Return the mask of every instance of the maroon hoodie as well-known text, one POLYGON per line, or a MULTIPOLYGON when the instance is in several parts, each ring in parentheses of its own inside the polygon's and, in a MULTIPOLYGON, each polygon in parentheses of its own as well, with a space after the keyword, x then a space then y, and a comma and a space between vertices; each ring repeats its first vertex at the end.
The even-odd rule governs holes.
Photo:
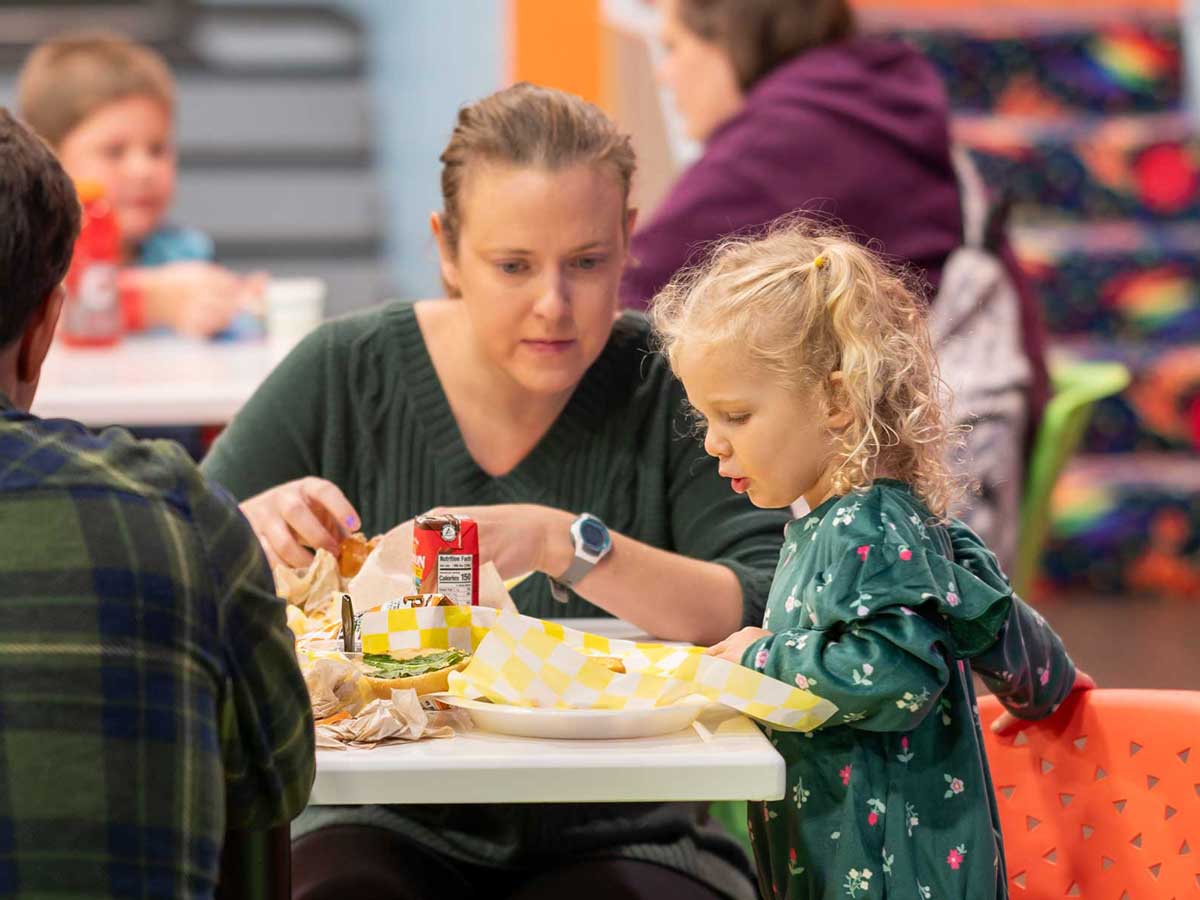
MULTIPOLYGON (((683 173, 649 222, 632 238, 631 261, 622 282, 624 305, 640 309, 688 261, 696 262, 705 245, 725 235, 765 224, 786 213, 805 210, 834 219, 894 260, 909 264, 936 290, 946 258, 962 241, 963 229, 959 193, 950 155, 948 100, 938 74, 919 52, 900 41, 862 37, 806 52, 767 74, 751 88, 740 111, 711 134, 701 158, 683 173)), ((1006 247, 1004 254, 1022 292, 1024 342, 1035 372, 1032 399, 1035 419, 1046 397, 1043 339, 1037 308, 1006 247)))

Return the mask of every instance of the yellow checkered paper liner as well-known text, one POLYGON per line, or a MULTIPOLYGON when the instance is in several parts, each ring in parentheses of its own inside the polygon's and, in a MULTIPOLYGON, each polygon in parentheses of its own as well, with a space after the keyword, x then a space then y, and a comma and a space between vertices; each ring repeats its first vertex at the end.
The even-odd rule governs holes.
POLYGON ((815 695, 736 664, 703 655, 703 648, 613 639, 568 628, 559 623, 481 607, 450 607, 366 613, 362 621, 363 651, 369 653, 417 647, 455 647, 473 652, 472 660, 463 672, 450 675, 450 691, 457 695, 517 706, 578 709, 618 709, 663 706, 697 693, 782 730, 807 731, 820 725, 837 711, 833 704, 815 695), (594 657, 620 657, 627 672, 614 673, 594 657))
POLYGON ((474 653, 495 623, 497 610, 487 607, 446 605, 428 608, 409 608, 367 612, 362 615, 361 626, 362 652, 367 653, 387 653, 393 650, 418 649, 458 649, 474 653))

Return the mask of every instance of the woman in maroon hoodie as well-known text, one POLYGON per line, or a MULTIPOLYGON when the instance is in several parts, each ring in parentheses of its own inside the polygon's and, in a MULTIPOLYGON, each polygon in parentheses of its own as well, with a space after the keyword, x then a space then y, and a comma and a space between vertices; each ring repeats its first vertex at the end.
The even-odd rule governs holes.
MULTIPOLYGON (((901 41, 858 34, 847 0, 659 0, 662 11, 661 37, 665 55, 658 74, 671 93, 690 137, 703 143, 703 155, 683 173, 648 223, 634 237, 621 291, 626 306, 643 307, 683 265, 697 262, 706 244, 728 234, 764 225, 784 214, 802 210, 841 221, 853 234, 895 260, 908 264, 936 296, 948 258, 964 243, 963 208, 951 152, 948 101, 938 74, 919 52, 901 41)), ((1005 240, 991 242, 1019 293, 1017 352, 1027 373, 1021 429, 1034 424, 1047 395, 1041 318, 1005 240)))

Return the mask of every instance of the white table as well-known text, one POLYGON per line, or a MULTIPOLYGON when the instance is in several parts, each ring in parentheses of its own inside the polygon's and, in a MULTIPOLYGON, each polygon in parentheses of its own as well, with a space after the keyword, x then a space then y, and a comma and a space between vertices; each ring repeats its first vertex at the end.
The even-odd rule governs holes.
POLYGON ((32 411, 43 418, 72 418, 90 426, 220 425, 228 423, 295 342, 258 340, 213 342, 166 336, 126 337, 117 347, 101 349, 75 349, 56 343, 47 358, 32 411))
MULTIPOLYGON (((753 722, 732 711, 716 708, 702 715, 700 722, 711 731, 714 739, 705 742, 693 728, 666 736, 630 740, 584 741, 533 739, 473 731, 448 739, 384 746, 368 750, 317 751, 317 773, 309 803, 330 804, 707 801, 716 800, 775 800, 785 796, 785 766, 782 758, 753 722)), ((641 638, 637 630, 623 622, 606 619, 563 620, 566 625, 613 637, 641 638)))

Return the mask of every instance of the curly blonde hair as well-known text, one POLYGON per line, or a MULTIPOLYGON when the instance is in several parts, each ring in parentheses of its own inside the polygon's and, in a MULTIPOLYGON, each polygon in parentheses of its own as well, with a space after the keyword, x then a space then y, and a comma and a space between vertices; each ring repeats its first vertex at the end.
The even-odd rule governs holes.
POLYGON ((702 349, 731 343, 795 391, 818 391, 827 407, 850 411, 850 424, 832 435, 835 447, 830 472, 832 490, 838 495, 866 489, 876 477, 886 475, 908 483, 935 516, 943 519, 967 487, 952 469, 950 455, 961 436, 946 419, 946 394, 925 320, 925 304, 901 271, 840 231, 806 219, 790 218, 774 224, 764 235, 728 238, 717 244, 700 266, 679 274, 652 302, 651 316, 660 347, 675 368, 683 346, 702 349))

